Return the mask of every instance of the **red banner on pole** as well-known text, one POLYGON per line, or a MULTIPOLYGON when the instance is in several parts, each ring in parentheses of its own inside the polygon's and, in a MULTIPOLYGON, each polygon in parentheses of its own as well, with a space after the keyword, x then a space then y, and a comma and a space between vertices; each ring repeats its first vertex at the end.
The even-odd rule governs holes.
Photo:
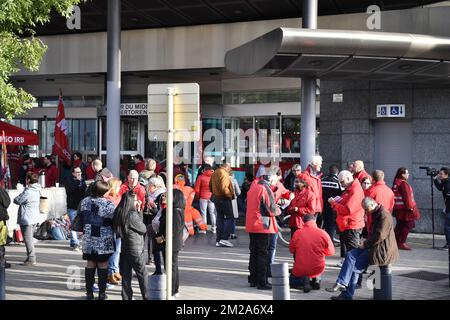
POLYGON ((69 166, 71 161, 71 155, 69 149, 67 134, 67 124, 65 118, 64 107, 62 99, 62 95, 60 94, 57 114, 55 122, 54 139, 54 143, 52 151, 53 155, 56 155, 63 159, 69 166))

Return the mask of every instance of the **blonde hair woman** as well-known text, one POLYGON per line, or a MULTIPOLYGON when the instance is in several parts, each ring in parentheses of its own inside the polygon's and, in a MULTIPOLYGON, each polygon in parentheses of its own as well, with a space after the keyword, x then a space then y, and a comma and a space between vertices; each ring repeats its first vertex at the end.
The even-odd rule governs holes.
MULTIPOLYGON (((108 284, 113 285, 118 285, 122 279, 119 266, 121 249, 121 240, 115 233, 115 248, 114 252, 111 256, 108 261, 108 284)), ((119 193, 121 185, 122 184, 120 178, 114 177, 108 181, 109 189, 104 197, 113 203, 116 208, 119 204, 122 197, 119 193)))

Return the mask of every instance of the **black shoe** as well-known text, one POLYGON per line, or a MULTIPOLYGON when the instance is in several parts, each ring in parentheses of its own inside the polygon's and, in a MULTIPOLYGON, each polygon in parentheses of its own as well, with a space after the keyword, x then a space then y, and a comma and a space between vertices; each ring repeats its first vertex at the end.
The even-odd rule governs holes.
POLYGON ((86 293, 86 300, 94 300, 94 295, 91 291, 90 293, 86 293))
POLYGON ((312 288, 311 287, 309 284, 305 285, 303 288, 303 292, 306 293, 310 292, 312 288))
POLYGON ((333 296, 329 299, 334 300, 348 300, 344 295, 342 292, 339 296, 333 296))
POLYGON ((5 269, 11 268, 11 264, 6 262, 5 263, 5 269))
POLYGON ((99 293, 98 300, 107 300, 108 298, 107 294, 105 293, 99 293))
POLYGON ((304 288, 304 286, 296 285, 292 285, 294 286, 290 286, 290 288, 299 290, 303 290, 304 288))
POLYGON ((314 279, 310 281, 310 286, 311 286, 313 290, 320 290, 320 281, 317 281, 314 277, 314 279))
POLYGON ((334 292, 341 291, 345 290, 345 286, 344 286, 340 284, 336 283, 333 287, 330 288, 326 288, 326 291, 329 292, 334 292))
POLYGON ((269 284, 265 284, 264 286, 258 285, 257 288, 259 290, 271 290, 272 288, 273 287, 269 284))
POLYGON ((250 287, 256 287, 256 283, 250 283, 250 287))
POLYGON ((231 234, 230 237, 230 239, 237 239, 237 235, 235 234, 231 234))

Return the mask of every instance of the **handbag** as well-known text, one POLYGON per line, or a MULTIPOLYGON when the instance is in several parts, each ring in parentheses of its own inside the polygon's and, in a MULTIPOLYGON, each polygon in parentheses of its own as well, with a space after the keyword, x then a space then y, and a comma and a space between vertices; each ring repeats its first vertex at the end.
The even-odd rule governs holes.
POLYGON ((40 196, 39 208, 39 212, 42 214, 48 214, 49 212, 49 207, 48 198, 43 196, 42 197, 42 193, 40 196))
POLYGON ((71 230, 77 232, 82 232, 84 231, 83 228, 84 227, 82 221, 82 220, 79 214, 77 214, 74 218, 71 226, 71 230))
POLYGON ((17 242, 24 242, 24 239, 22 234, 21 229, 15 229, 13 234, 14 236, 14 241, 17 242))

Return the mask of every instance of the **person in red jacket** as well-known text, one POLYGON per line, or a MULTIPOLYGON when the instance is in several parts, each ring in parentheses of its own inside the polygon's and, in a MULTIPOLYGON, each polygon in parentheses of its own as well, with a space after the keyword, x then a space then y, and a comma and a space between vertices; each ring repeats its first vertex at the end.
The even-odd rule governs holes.
POLYGON ((279 177, 275 174, 263 175, 261 179, 256 184, 252 184, 248 192, 247 197, 246 226, 246 232, 249 233, 250 241, 249 250, 250 248, 249 267, 250 274, 248 278, 251 287, 256 287, 261 290, 270 290, 271 286, 268 283, 268 263, 269 255, 268 251, 271 235, 278 232, 275 217, 281 213, 280 209, 276 204, 274 195, 270 187, 276 185, 279 177))
POLYGON ((47 188, 56 186, 56 182, 58 181, 59 176, 57 167, 53 164, 52 160, 52 156, 48 155, 44 158, 44 170, 46 175, 45 178, 45 187, 47 188))
POLYGON ((409 172, 405 167, 401 167, 397 170, 392 189, 394 193, 395 202, 393 209, 393 214, 396 218, 396 226, 394 230, 398 248, 404 250, 411 250, 411 247, 406 242, 408 234, 415 226, 415 220, 420 219, 420 213, 415 201, 412 187, 411 187, 407 181, 409 177, 409 172))
POLYGON ((135 170, 139 173, 144 170, 145 170, 145 162, 143 158, 140 154, 136 154, 134 157, 135 163, 135 170))
POLYGON ((332 241, 329 235, 323 230, 318 228, 315 220, 315 216, 311 214, 307 214, 303 216, 304 227, 296 231, 290 242, 289 248, 294 257, 294 265, 290 276, 289 283, 292 288, 303 289, 304 292, 309 292, 312 288, 316 290, 320 290, 320 277, 325 269, 325 256, 331 256, 336 252, 332 241))
POLYGON ((348 170, 344 170, 339 173, 338 177, 342 187, 346 189, 342 194, 342 198, 337 200, 329 197, 328 201, 333 209, 337 212, 336 222, 340 232, 341 242, 341 246, 344 246, 346 251, 359 247, 361 233, 364 226, 364 211, 361 205, 361 203, 364 198, 364 193, 359 181, 353 179, 353 175, 348 170))
POLYGON ((146 192, 144 186, 142 186, 139 182, 139 175, 137 171, 135 170, 130 170, 129 174, 128 175, 128 180, 127 182, 122 184, 120 188, 119 195, 120 197, 124 194, 129 191, 133 191, 137 196, 137 201, 139 204, 139 211, 142 213, 144 209, 145 203, 146 192))
POLYGON ((200 209, 203 220, 206 224, 207 220, 207 212, 209 212, 210 219, 211 223, 211 231, 214 235, 216 232, 216 217, 215 206, 211 199, 212 193, 209 188, 209 183, 212 175, 214 171, 210 164, 205 164, 203 168, 202 174, 197 178, 194 189, 196 194, 199 198, 200 209))
MULTIPOLYGON (((373 198, 376 202, 382 205, 388 212, 392 213, 394 205, 394 194, 391 188, 387 186, 384 180, 384 172, 381 170, 375 170, 372 175, 373 177, 373 183, 372 188, 368 189, 368 193, 366 196, 373 198)), ((369 232, 371 230, 372 216, 371 214, 366 214, 366 227, 369 232)), ((370 234, 367 235, 370 237, 370 234)))
POLYGON ((323 222, 322 215, 323 208, 322 189, 322 184, 321 180, 322 174, 320 171, 322 166, 322 157, 317 155, 313 157, 313 158, 307 169, 302 173, 298 177, 305 180, 307 182, 310 189, 315 195, 315 199, 314 210, 317 216, 317 225, 322 229, 322 220, 323 222))
POLYGON ((294 195, 294 198, 287 209, 287 213, 290 215, 289 226, 291 230, 291 240, 295 232, 299 229, 303 228, 303 219, 304 215, 309 214, 315 214, 314 207, 315 199, 315 195, 310 189, 307 182, 303 179, 296 178, 294 183, 296 188, 294 195))
POLYGON ((361 183, 365 179, 363 178, 369 177, 372 182, 372 178, 364 169, 364 162, 361 160, 357 160, 354 162, 353 173, 353 178, 361 183))
POLYGON ((199 226, 200 229, 206 233, 207 226, 197 209, 194 208, 192 204, 195 196, 195 192, 193 188, 185 185, 186 183, 185 178, 183 174, 176 174, 174 182, 174 189, 180 190, 183 194, 186 202, 185 209, 184 214, 185 212, 185 225, 190 235, 195 235, 194 227, 194 223, 199 226))

